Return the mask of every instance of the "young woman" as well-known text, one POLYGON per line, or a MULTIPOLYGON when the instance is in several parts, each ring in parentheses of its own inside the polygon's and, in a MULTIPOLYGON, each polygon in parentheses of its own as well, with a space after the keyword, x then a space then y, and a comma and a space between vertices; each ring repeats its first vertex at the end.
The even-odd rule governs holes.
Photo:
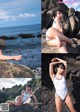
POLYGON ((1 49, 0 51, 0 61, 5 60, 3 61, 8 60, 17 60, 15 61, 21 60, 22 56, 20 55, 13 56, 9 56, 3 55, 1 49))
POLYGON ((26 103, 31 96, 33 97, 36 104, 37 104, 37 99, 32 90, 31 85, 27 85, 26 88, 27 89, 22 91, 21 95, 16 97, 15 101, 8 101, 6 102, 10 104, 8 105, 12 105, 19 106, 23 104, 28 104, 30 103, 26 103))
POLYGON ((46 33, 46 41, 49 46, 57 46, 60 53, 68 53, 66 46, 66 44, 71 45, 72 45, 73 41, 72 43, 72 40, 67 37, 63 34, 63 31, 61 21, 63 17, 63 13, 59 8, 55 13, 54 17, 54 21, 52 27, 49 28, 46 33))
POLYGON ((62 101, 64 101, 70 110, 72 112, 76 112, 73 106, 73 104, 70 96, 66 85, 66 81, 65 78, 66 80, 67 69, 67 65, 66 61, 63 60, 58 58, 53 58, 49 66, 50 77, 54 85, 56 91, 55 94, 55 101, 57 112, 62 112, 62 101))

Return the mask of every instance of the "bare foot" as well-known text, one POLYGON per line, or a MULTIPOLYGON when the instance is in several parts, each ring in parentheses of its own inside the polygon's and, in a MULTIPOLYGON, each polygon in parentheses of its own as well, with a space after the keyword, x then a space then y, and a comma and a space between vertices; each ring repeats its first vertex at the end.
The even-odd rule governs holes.
POLYGON ((22 55, 17 55, 19 56, 13 56, 13 60, 14 60, 18 61, 22 59, 22 55))
POLYGON ((2 50, 0 50, 0 55, 2 55, 2 50))

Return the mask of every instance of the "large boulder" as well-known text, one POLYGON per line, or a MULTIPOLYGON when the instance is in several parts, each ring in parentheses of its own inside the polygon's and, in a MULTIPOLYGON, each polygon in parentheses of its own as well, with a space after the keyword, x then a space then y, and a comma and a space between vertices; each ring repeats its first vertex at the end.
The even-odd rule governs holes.
POLYGON ((19 78, 23 77, 24 78, 33 78, 34 76, 34 74, 30 68, 26 66, 27 67, 20 65, 18 65, 6 62, 2 61, 0 61, 0 78, 15 78, 13 77, 19 78))

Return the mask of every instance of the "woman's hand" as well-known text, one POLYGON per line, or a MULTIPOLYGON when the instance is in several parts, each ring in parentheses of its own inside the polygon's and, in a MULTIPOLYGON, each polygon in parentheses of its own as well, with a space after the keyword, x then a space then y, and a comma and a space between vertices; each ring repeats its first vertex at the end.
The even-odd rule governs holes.
POLYGON ((58 61, 57 56, 56 58, 54 58, 50 61, 53 62, 58 61))

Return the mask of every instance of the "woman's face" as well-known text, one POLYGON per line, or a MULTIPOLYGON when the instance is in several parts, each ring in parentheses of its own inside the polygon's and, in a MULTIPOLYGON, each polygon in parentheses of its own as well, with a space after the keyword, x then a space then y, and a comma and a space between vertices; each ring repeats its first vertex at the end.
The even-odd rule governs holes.
POLYGON ((63 13, 58 11, 57 14, 57 15, 61 20, 63 17, 63 13))
POLYGON ((31 91, 31 87, 26 87, 26 91, 29 92, 31 91))
POLYGON ((57 73, 60 73, 58 74, 63 75, 65 70, 63 68, 59 67, 57 69, 57 73))

